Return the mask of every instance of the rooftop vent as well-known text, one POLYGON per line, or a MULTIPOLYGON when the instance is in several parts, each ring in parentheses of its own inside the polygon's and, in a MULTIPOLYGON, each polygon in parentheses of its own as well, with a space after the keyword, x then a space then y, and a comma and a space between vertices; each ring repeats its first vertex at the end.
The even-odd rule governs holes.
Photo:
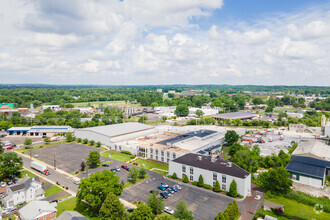
POLYGON ((232 167, 232 162, 227 162, 226 167, 232 167))
POLYGON ((217 160, 217 158, 211 158, 211 162, 216 162, 217 160))
POLYGON ((197 156, 197 160, 200 161, 202 160, 202 156, 197 156))

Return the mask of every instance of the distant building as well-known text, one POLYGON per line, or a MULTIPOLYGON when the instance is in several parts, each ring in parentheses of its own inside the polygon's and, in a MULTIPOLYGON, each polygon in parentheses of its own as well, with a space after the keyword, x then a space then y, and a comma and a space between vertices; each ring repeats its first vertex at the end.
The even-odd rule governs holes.
POLYGON ((33 201, 22 208, 18 211, 21 220, 47 220, 56 219, 56 217, 57 209, 53 206, 55 205, 51 204, 47 201, 33 201))
POLYGON ((64 134, 64 135, 69 132, 73 132, 74 131, 71 126, 49 126, 45 125, 43 126, 23 127, 14 127, 10 128, 7 130, 7 134, 11 136, 13 135, 20 136, 24 135, 29 136, 46 136, 51 137, 58 134, 64 134))
POLYGON ((211 117, 217 120, 219 119, 222 120, 227 119, 231 120, 235 119, 246 120, 251 120, 259 117, 259 114, 252 113, 248 112, 230 112, 232 113, 227 113, 211 115, 213 116, 211 117))
POLYGON ((39 177, 35 177, 31 178, 27 176, 26 176, 13 186, 7 187, 5 196, 6 197, 2 198, 2 202, 6 208, 15 206, 18 204, 31 201, 38 200, 45 198, 45 193, 43 189, 42 188, 42 184, 39 180, 39 177))
POLYGON ((88 218, 87 218, 79 213, 80 212, 74 211, 65 211, 57 218, 55 219, 60 220, 88 220, 88 218))
POLYGON ((251 192, 251 177, 250 173, 231 162, 226 160, 207 157, 196 154, 190 153, 184 155, 169 162, 169 174, 172 175, 176 173, 179 178, 183 178, 186 174, 190 182, 198 181, 200 175, 203 175, 204 184, 208 184, 214 187, 217 179, 220 184, 220 186, 223 191, 229 191, 231 183, 234 179, 237 184, 237 193, 245 197, 251 192))
POLYGON ((304 132, 307 127, 306 125, 302 124, 289 124, 289 131, 302 132, 304 132))
POLYGON ((157 89, 156 92, 160 92, 161 94, 162 90, 163 89, 157 89))
POLYGON ((50 109, 53 111, 56 111, 54 112, 62 110, 62 107, 61 109, 59 105, 45 105, 41 107, 43 108, 41 109, 45 110, 49 108, 50 109))
POLYGON ((330 138, 330 125, 326 125, 328 126, 325 126, 324 135, 329 138, 330 138))

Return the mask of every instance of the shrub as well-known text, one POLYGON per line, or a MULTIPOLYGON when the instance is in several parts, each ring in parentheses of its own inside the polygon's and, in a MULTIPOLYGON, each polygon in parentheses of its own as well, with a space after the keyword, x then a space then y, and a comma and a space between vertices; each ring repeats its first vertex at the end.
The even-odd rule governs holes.
POLYGON ((198 186, 198 181, 193 181, 192 184, 196 186, 198 186))
POLYGON ((83 140, 80 138, 78 138, 77 141, 79 143, 83 140))
POLYGON ((275 208, 275 211, 276 215, 281 215, 285 212, 284 211, 282 207, 279 207, 275 208))
POLYGON ((178 179, 177 174, 174 172, 172 176, 173 179, 178 179))
POLYGON ((188 177, 189 176, 185 175, 182 181, 185 183, 188 183, 189 181, 188 177))
POLYGON ((230 185, 230 189, 228 195, 232 197, 236 197, 237 195, 237 185, 235 180, 233 180, 230 185))
POLYGON ((82 140, 82 142, 83 144, 87 144, 88 143, 88 139, 86 138, 82 140))
POLYGON ((128 151, 124 150, 122 150, 121 153, 131 155, 132 153, 128 151))
POLYGON ((217 179, 215 186, 213 190, 215 191, 213 192, 221 192, 221 191, 220 185, 217 179))
POLYGON ((245 197, 239 194, 237 194, 238 197, 243 198, 245 197))
POLYGON ((43 148, 45 146, 41 145, 40 144, 39 148, 43 148))
POLYGON ((212 186, 208 184, 204 184, 203 187, 207 189, 213 189, 213 187, 212 186))
POLYGON ((137 155, 132 155, 131 154, 130 159, 134 159, 136 156, 137 155))
POLYGON ((96 147, 100 147, 101 146, 101 142, 99 140, 96 144, 96 147))
POLYGON ((200 187, 202 187, 204 184, 203 176, 201 175, 199 176, 198 185, 200 187))
POLYGON ((90 142, 90 146, 92 146, 96 143, 95 142, 94 140, 90 140, 89 144, 90 142))

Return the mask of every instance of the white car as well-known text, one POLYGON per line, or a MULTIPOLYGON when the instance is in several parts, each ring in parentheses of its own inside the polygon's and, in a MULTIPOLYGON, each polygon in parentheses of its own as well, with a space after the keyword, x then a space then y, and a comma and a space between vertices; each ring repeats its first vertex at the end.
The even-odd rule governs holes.
POLYGON ((5 187, 7 185, 3 182, 0 183, 1 187, 5 187))
POLYGON ((80 184, 80 181, 78 180, 76 180, 72 182, 75 184, 78 185, 80 184))
POLYGON ((120 169, 117 165, 115 168, 118 173, 120 170, 120 169))
POLYGON ((166 207, 164 208, 164 212, 165 212, 172 215, 174 214, 174 210, 170 209, 172 208, 166 207))
POLYGON ((179 185, 174 185, 174 187, 175 187, 179 190, 181 190, 183 188, 179 185))

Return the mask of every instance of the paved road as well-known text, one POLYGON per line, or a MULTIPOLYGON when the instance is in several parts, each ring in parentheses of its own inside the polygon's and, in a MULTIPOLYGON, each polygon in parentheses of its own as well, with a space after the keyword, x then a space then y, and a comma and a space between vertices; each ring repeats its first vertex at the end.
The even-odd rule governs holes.
MULTIPOLYGON (((60 185, 64 185, 70 188, 68 189, 76 193, 78 189, 78 186, 74 184, 73 183, 73 178, 65 175, 56 171, 53 169, 49 168, 51 174, 45 177, 55 182, 59 181, 62 184, 60 185)), ((23 161, 23 165, 26 167, 30 168, 31 166, 31 160, 25 157, 22 157, 23 161)))

